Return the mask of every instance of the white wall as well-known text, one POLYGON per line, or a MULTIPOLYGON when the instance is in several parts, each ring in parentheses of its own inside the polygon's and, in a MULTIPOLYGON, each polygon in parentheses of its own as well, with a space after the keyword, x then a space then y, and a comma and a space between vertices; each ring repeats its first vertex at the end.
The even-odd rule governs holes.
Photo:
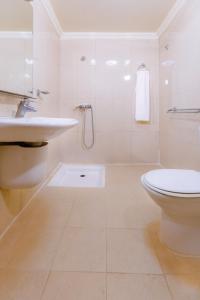
POLYGON ((200 48, 200 0, 189 0, 176 17, 166 32, 161 36, 160 43, 160 134, 161 162, 165 167, 188 168, 200 169, 200 114, 166 114, 168 108, 175 106, 178 108, 200 108, 200 48), (168 50, 164 47, 168 44, 168 50))
POLYGON ((158 138, 158 41, 154 40, 108 39, 70 39, 61 41, 61 54, 60 73, 61 79, 60 88, 61 94, 60 113, 62 117, 74 117, 81 120, 81 116, 79 112, 74 110, 75 106, 83 102, 87 102, 92 104, 94 109, 95 123, 95 145, 93 149, 89 151, 83 150, 81 146, 81 124, 61 137, 61 160, 67 163, 156 163, 159 159, 158 138), (134 121, 135 97, 136 73, 138 67, 141 63, 145 63, 150 72, 151 84, 151 120, 150 124, 138 124, 134 121), (109 66, 105 63, 113 59, 117 64, 113 66, 109 66), (124 80, 124 76, 131 76, 129 81, 124 80), (81 61, 83 55, 87 60, 81 61))

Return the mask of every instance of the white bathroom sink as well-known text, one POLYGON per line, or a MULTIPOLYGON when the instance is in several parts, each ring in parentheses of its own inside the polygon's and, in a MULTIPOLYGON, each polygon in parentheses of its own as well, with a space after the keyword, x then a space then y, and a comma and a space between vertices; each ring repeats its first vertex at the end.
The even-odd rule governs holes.
POLYGON ((47 118, 43 117, 23 118, 9 118, 0 118, 0 142, 13 142, 17 141, 26 142, 38 142, 47 141, 59 135, 65 131, 77 125, 78 121, 74 119, 62 118, 47 118))

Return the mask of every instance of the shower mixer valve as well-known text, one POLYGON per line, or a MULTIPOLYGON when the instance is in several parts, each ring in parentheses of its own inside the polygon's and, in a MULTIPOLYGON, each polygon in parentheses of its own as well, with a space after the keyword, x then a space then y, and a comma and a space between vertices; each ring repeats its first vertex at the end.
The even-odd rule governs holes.
POLYGON ((84 103, 86 104, 81 104, 75 107, 75 109, 86 110, 87 109, 91 109, 92 107, 92 105, 90 104, 84 103))

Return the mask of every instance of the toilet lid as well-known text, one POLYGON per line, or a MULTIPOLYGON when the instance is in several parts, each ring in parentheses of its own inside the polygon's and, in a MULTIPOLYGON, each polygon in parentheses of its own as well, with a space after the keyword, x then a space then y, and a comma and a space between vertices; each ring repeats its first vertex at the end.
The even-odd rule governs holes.
POLYGON ((199 172, 192 170, 186 170, 166 169, 162 169, 160 170, 154 170, 149 172, 144 175, 144 181, 149 185, 156 188, 161 190, 175 193, 194 194, 199 194, 200 192, 200 172, 199 172))

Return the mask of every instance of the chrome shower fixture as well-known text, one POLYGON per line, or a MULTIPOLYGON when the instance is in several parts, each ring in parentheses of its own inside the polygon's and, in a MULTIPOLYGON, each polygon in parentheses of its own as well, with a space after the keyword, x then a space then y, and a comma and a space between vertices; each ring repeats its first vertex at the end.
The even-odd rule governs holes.
POLYGON ((92 109, 92 105, 90 104, 85 103, 81 104, 77 106, 76 105, 76 109, 77 109, 81 110, 92 109))
POLYGON ((75 107, 75 109, 79 109, 83 114, 82 129, 82 144, 84 148, 88 150, 92 148, 94 145, 95 141, 94 124, 93 108, 91 104, 85 103, 83 103, 75 107), (86 139, 86 130, 87 112, 90 111, 91 119, 91 125, 92 135, 92 139, 90 144, 87 144, 86 139))

